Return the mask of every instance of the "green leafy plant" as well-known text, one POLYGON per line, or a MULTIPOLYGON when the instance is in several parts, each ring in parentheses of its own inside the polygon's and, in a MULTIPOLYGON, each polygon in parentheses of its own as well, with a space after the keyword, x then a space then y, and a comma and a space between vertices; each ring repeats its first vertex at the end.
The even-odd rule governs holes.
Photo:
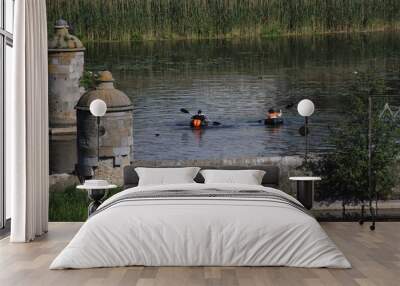
MULTIPOLYGON (((368 99, 370 95, 383 95, 387 93, 387 83, 374 72, 356 73, 352 87, 347 94, 342 94, 341 99, 346 107, 337 126, 331 129, 331 134, 329 140, 336 148, 323 155, 317 160, 310 162, 304 167, 323 177, 318 195, 319 199, 328 203, 341 199, 344 215, 346 205, 364 203, 369 199, 368 142, 368 110, 369 106, 368 99)), ((371 184, 373 193, 377 193, 380 199, 386 199, 391 193, 393 188, 397 183, 397 165, 400 152, 400 145, 397 141, 400 137, 400 129, 398 123, 389 117, 380 116, 385 104, 390 99, 385 97, 373 97, 372 128, 371 184)))
MULTIPOLYGON (((49 195, 49 221, 68 221, 79 222, 86 221, 87 217, 88 207, 90 203, 88 196, 86 191, 76 189, 76 186, 71 186, 62 191, 51 191, 49 195)), ((112 190, 107 193, 106 199, 110 197, 121 190, 121 188, 117 188, 112 190)))
POLYGON ((80 86, 84 87, 86 91, 87 90, 94 89, 96 86, 97 81, 98 77, 98 74, 90 71, 84 71, 82 76, 80 79, 80 86))

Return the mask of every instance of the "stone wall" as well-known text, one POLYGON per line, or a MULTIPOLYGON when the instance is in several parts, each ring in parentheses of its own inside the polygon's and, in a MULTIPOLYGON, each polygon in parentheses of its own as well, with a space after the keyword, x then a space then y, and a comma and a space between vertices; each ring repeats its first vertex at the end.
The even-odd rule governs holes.
POLYGON ((104 179, 105 179, 114 184, 121 186, 123 185, 123 168, 126 166, 130 165, 130 158, 128 157, 122 157, 119 166, 114 166, 114 162, 113 159, 109 159, 101 160, 98 167, 95 172, 95 178, 104 179))
POLYGON ((49 52, 49 119, 50 127, 67 127, 76 125, 76 115, 75 106, 84 90, 80 85, 80 78, 82 77, 84 65, 84 52, 82 51, 72 52, 65 51, 61 52, 49 52))
POLYGON ((252 166, 267 166, 271 165, 279 167, 280 171, 279 188, 284 191, 290 193, 294 192, 293 183, 287 179, 291 176, 301 175, 305 175, 296 169, 301 165, 303 158, 298 156, 285 156, 281 157, 267 157, 247 158, 211 160, 171 160, 149 161, 134 160, 132 164, 136 166, 153 167, 173 167, 196 166, 208 166, 212 167, 235 166, 251 167, 252 166))
POLYGON ((50 174, 60 174, 64 173, 71 174, 74 172, 77 161, 77 157, 76 128, 74 132, 69 133, 71 134, 66 134, 63 129, 61 134, 54 134, 53 131, 50 135, 49 150, 49 158, 50 174))
POLYGON ((302 162, 302 157, 295 156, 279 157, 270 157, 248 158, 231 159, 211 160, 173 160, 147 161, 135 160, 130 163, 130 158, 126 156, 121 158, 120 166, 115 167, 113 158, 107 159, 102 159, 100 162, 96 172, 95 178, 103 178, 115 184, 122 186, 123 184, 123 168, 131 163, 136 166, 151 167, 173 167, 196 166, 208 166, 212 167, 233 166, 241 166, 245 167, 269 165, 278 166, 280 169, 280 179, 279 188, 288 193, 293 193, 295 189, 292 182, 287 179, 291 176, 294 176, 302 174, 297 168, 302 162))
POLYGON ((68 188, 75 186, 79 184, 79 181, 77 177, 73 175, 67 174, 63 173, 65 174, 53 174, 49 176, 49 191, 54 192, 62 192, 66 190, 68 188))
POLYGON ((78 51, 74 52, 68 51, 63 51, 57 52, 53 51, 49 51, 49 107, 50 147, 50 174, 65 173, 73 173, 77 161, 76 138, 76 115, 75 106, 84 91, 84 87, 80 87, 80 79, 83 73, 84 61, 84 51, 78 51))
MULTIPOLYGON (((296 189, 295 182, 289 180, 289 177, 294 176, 308 175, 298 168, 303 163, 303 157, 297 156, 284 156, 282 157, 269 157, 247 158, 230 159, 210 160, 168 160, 150 161, 134 160, 131 164, 135 166, 152 167, 174 167, 197 166, 223 167, 224 166, 241 166, 245 167, 260 166, 278 166, 280 170, 279 189, 291 194, 293 194, 296 189)), ((123 185, 123 167, 130 164, 128 160, 125 159, 119 168, 113 168, 112 160, 102 160, 99 171, 99 177, 103 176, 114 183, 119 185, 123 185)), ((393 193, 390 199, 400 199, 400 184, 393 189, 393 193)))
MULTIPOLYGON (((133 146, 133 116, 132 112, 118 112, 106 113, 106 115, 101 118, 100 125, 100 163, 97 162, 97 119, 87 111, 78 110, 78 152, 79 164, 83 166, 89 166, 91 167, 100 165, 104 166, 108 169, 113 168, 117 168, 131 161, 131 158, 133 146)), ((110 170, 107 172, 116 172, 110 170)))

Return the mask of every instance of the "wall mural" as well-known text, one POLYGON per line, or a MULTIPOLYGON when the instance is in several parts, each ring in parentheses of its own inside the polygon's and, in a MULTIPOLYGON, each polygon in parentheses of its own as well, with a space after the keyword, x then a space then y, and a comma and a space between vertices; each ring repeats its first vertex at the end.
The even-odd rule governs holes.
POLYGON ((303 152, 303 138, 297 133, 304 120, 297 114, 296 105, 303 98, 311 98, 317 107, 312 119, 313 133, 310 148, 317 152, 323 152, 330 145, 322 139, 327 137, 328 127, 333 127, 340 118, 341 109, 345 108, 337 98, 351 85, 357 71, 374 62, 388 79, 389 84, 397 80, 396 67, 398 63, 396 59, 388 65, 387 59, 398 53, 399 37, 391 34, 373 34, 369 37, 366 45, 359 36, 328 36, 317 39, 308 38, 234 42, 209 41, 192 43, 116 43, 88 44, 85 53, 85 69, 92 71, 110 70, 116 79, 116 85, 130 97, 134 106, 134 155, 136 159, 150 160, 209 159, 207 158, 274 156, 299 154, 303 152), (195 114, 200 108, 210 120, 221 124, 198 129, 190 127, 190 114, 180 112, 183 108, 195 114), (270 108, 281 110, 285 123, 278 126, 265 126, 263 122, 270 108), (304 47, 303 54, 299 55, 298 46, 304 47), (348 50, 348 42, 354 49, 348 50), (326 51, 336 50, 333 54, 326 51))
MULTIPOLYGON (((122 167, 134 161, 151 162, 194 160, 233 160, 237 162, 264 161, 279 161, 286 173, 296 173, 303 160, 305 148, 304 119, 297 111, 298 101, 307 98, 315 103, 315 111, 309 122, 309 149, 311 157, 323 159, 313 166, 302 166, 310 172, 323 174, 326 169, 321 162, 328 162, 340 143, 338 138, 351 138, 341 134, 341 126, 355 132, 351 120, 355 109, 366 107, 364 100, 358 105, 353 104, 359 92, 395 95, 399 93, 400 36, 397 32, 340 33, 320 34, 327 31, 341 31, 341 27, 315 16, 320 25, 313 26, 311 35, 305 32, 310 27, 307 21, 298 19, 289 25, 271 15, 256 23, 229 22, 219 23, 210 20, 208 30, 203 30, 199 18, 185 24, 173 22, 175 18, 156 18, 156 11, 140 10, 150 14, 145 17, 135 10, 142 6, 128 7, 127 13, 134 13, 130 21, 124 18, 124 28, 115 28, 115 32, 101 20, 109 16, 109 23, 114 23, 118 17, 117 6, 105 13, 98 0, 90 5, 81 1, 76 1, 82 13, 93 8, 92 19, 85 23, 69 1, 48 1, 49 27, 49 83, 51 171, 57 186, 57 173, 74 174, 71 182, 97 175, 121 184, 122 167), (107 113, 99 120, 91 115, 89 105, 94 98, 102 98, 107 104, 107 113), (143 16, 143 27, 137 24, 139 14, 143 16), (146 22, 148 18, 160 20, 146 22), (297 36, 285 36, 295 32, 297 36)), ((373 2, 365 29, 372 30, 378 18, 379 1, 373 2)), ((394 116, 400 112, 379 103, 376 108, 394 116)), ((331 191, 329 196, 321 195, 321 200, 336 201, 341 195, 331 191)), ((348 29, 356 32, 358 25, 355 16, 348 29)), ((396 198, 396 190, 389 195, 396 198)), ((366 130, 363 124, 360 134, 366 130)), ((351 13, 346 8, 342 13, 351 13)), ((176 13, 187 13, 178 9, 176 13)), ((322 11, 327 7, 317 7, 322 11)))

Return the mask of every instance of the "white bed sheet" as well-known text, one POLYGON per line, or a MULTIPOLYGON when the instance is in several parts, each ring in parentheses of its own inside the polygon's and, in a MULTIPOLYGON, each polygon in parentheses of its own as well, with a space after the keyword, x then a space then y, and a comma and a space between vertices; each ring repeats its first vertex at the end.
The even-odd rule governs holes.
MULTIPOLYGON (((291 206, 268 201, 253 199, 209 198, 188 198, 181 200, 171 198, 121 202, 108 208, 88 219, 68 245, 51 264, 50 269, 108 267, 134 265, 157 266, 278 266, 350 268, 350 263, 332 241, 314 218, 291 206)), ((280 195, 297 202, 294 198, 276 189, 253 185, 211 184, 193 184, 136 187, 117 194, 102 204, 100 208, 131 192, 174 190, 204 190, 210 188, 225 190, 261 190, 280 195)))

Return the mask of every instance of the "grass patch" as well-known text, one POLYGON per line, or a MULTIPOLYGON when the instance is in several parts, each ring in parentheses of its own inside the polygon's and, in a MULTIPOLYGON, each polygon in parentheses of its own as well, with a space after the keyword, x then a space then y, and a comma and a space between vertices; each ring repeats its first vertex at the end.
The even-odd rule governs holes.
POLYGON ((264 38, 270 37, 274 37, 281 36, 283 33, 279 26, 277 25, 269 25, 261 27, 260 36, 264 38))
MULTIPOLYGON (((51 191, 49 195, 49 221, 79 222, 86 221, 88 216, 87 211, 90 201, 85 190, 78 190, 75 186, 71 186, 62 191, 51 191)), ((118 188, 109 191, 106 197, 107 198, 122 190, 122 188, 118 188)))

